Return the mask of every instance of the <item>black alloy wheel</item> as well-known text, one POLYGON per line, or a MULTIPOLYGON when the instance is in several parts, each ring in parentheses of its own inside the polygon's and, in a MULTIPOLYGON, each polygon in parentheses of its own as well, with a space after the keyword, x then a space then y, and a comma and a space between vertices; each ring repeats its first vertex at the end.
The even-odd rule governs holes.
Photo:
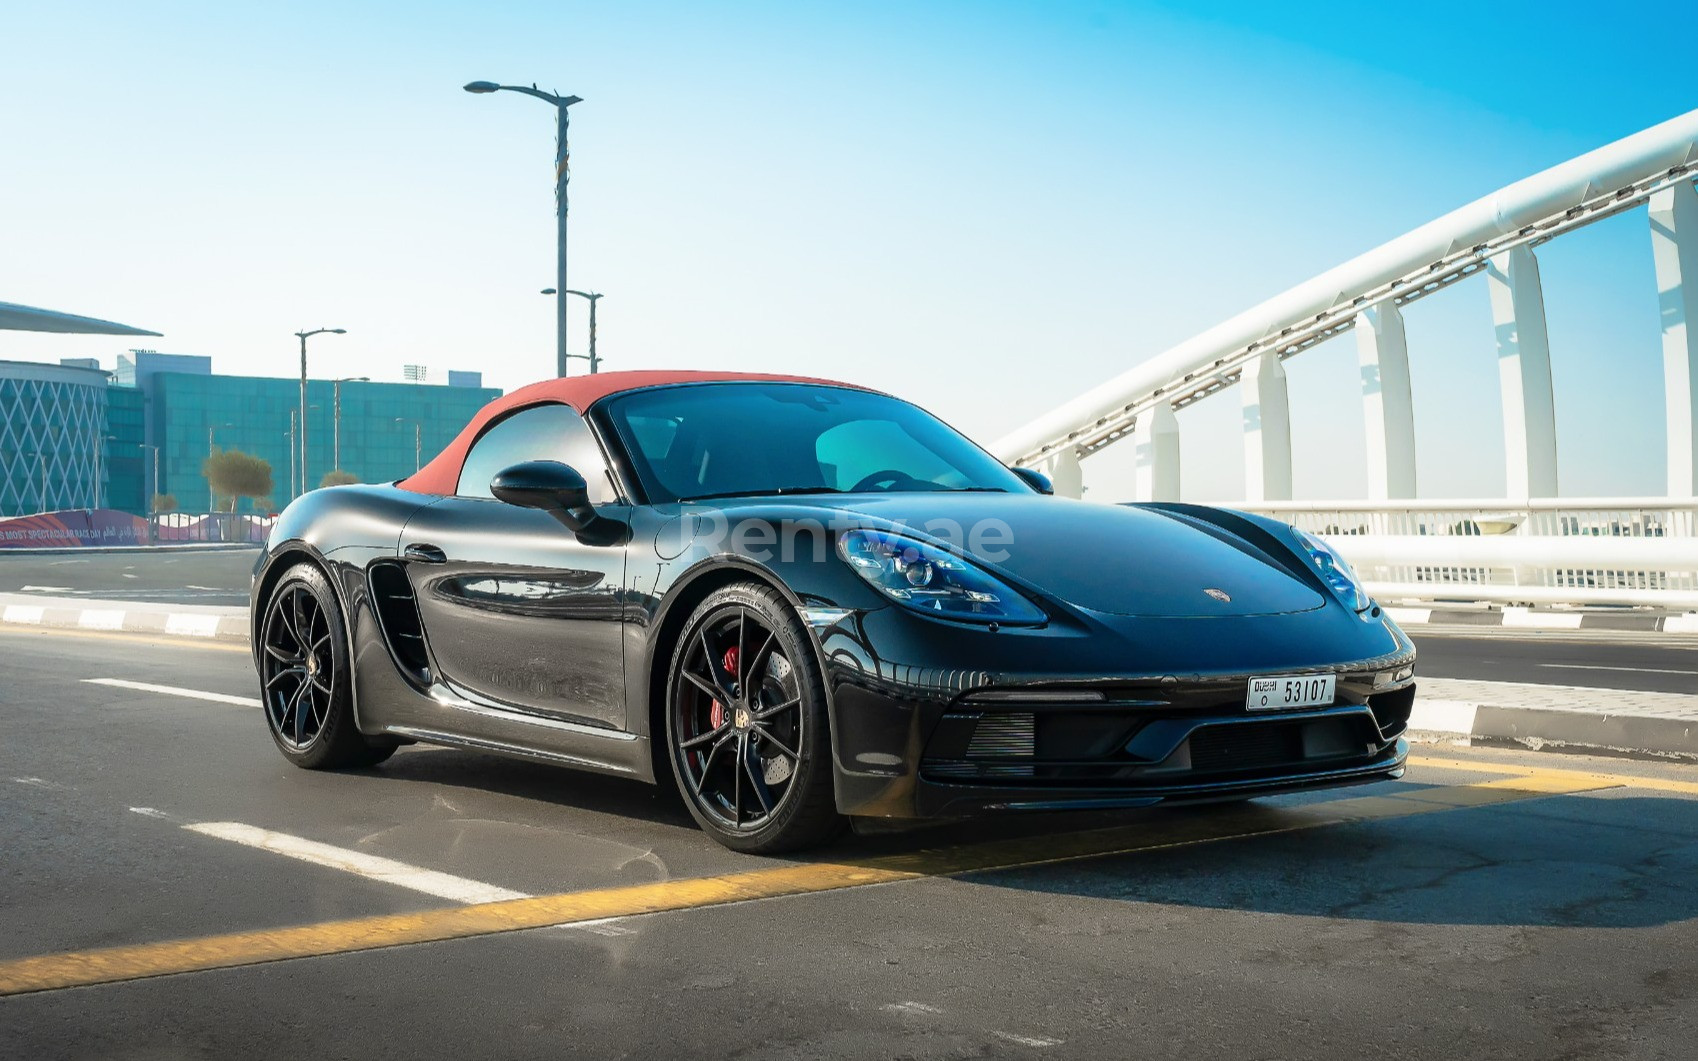
POLYGON ((352 710, 352 675, 348 665, 345 628, 335 596, 323 574, 311 564, 301 563, 289 569, 277 582, 266 604, 260 651, 261 698, 271 736, 286 758, 303 768, 322 769, 372 765, 392 755, 396 742, 366 739, 357 729, 352 710))
POLYGON ((740 584, 716 591, 695 610, 675 649, 668 691, 668 738, 680 789, 695 819, 720 842, 736 850, 752 852, 791 850, 823 842, 840 830, 845 820, 836 812, 831 783, 823 686, 806 630, 784 599, 764 587, 740 584))

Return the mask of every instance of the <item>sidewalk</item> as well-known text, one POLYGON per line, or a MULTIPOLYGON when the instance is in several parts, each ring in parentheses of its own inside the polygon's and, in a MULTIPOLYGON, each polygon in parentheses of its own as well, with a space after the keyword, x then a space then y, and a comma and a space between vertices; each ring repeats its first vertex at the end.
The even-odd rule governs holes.
POLYGON ((249 635, 248 608, 131 601, 108 601, 0 592, 0 623, 193 637, 246 642, 249 635))
POLYGON ((1691 694, 1656 693, 1571 686, 1418 677, 1416 706, 1410 721, 1411 740, 1465 744, 1516 744, 1535 750, 1547 749, 1698 761, 1698 689, 1691 694))

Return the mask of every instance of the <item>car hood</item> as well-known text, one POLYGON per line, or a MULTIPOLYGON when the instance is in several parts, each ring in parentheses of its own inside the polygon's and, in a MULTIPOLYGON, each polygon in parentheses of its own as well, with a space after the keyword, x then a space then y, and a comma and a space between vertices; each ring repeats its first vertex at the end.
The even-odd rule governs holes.
POLYGON ((1258 615, 1309 611, 1325 604, 1323 593, 1255 545, 1220 528, 1158 508, 1094 503, 1040 495, 903 493, 887 495, 849 495, 834 499, 836 511, 903 525, 956 546, 992 571, 1001 571, 1080 608, 1100 613, 1152 617, 1210 617, 1258 615))

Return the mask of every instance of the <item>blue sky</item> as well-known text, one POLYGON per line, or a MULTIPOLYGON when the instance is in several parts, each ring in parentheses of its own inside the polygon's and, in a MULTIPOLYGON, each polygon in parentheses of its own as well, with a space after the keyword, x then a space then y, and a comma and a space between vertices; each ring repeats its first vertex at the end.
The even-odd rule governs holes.
MULTIPOLYGON (((1621 20, 1565 4, 1290 5, 1008 4, 300 4, 283 5, 116 3, 20 6, 0 43, 0 299, 119 319, 166 332, 157 349, 213 355, 217 371, 291 375, 295 329, 330 324, 350 333, 324 342, 322 371, 398 379, 402 363, 483 370, 492 384, 511 387, 552 371, 552 285, 551 112, 537 100, 460 92, 470 79, 532 82, 586 98, 573 112, 573 284, 604 291, 599 344, 610 368, 691 366, 810 372, 873 384, 911 397, 985 440, 1239 310, 1497 187, 1698 105, 1688 73, 1656 43, 1695 39, 1692 4, 1647 4, 1621 20)), ((1562 490, 1569 495, 1658 493, 1662 483, 1661 375, 1645 218, 1640 210, 1552 244, 1542 252, 1556 372, 1562 490)), ((1494 358, 1484 286, 1469 282, 1409 311, 1423 496, 1491 496, 1503 490, 1494 358)), ((1298 496, 1352 496, 1363 488, 1354 349, 1348 336, 1291 361, 1298 496)), ((1242 491, 1237 399, 1225 394, 1183 414, 1186 494, 1225 501, 1242 491)), ((109 365, 125 340, 1 334, 0 357, 100 356, 109 365)), ((1125 496, 1131 455, 1114 450, 1086 465, 1093 498, 1125 496)))

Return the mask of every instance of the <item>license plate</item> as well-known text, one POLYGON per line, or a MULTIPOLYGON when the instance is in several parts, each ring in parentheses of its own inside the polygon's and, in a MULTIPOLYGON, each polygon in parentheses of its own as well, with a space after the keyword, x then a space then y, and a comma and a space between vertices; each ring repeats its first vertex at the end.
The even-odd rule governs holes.
POLYGON ((1247 709, 1254 711, 1273 711, 1318 706, 1330 706, 1334 699, 1336 676, 1330 673, 1273 677, 1254 677, 1249 680, 1246 704, 1247 709))

